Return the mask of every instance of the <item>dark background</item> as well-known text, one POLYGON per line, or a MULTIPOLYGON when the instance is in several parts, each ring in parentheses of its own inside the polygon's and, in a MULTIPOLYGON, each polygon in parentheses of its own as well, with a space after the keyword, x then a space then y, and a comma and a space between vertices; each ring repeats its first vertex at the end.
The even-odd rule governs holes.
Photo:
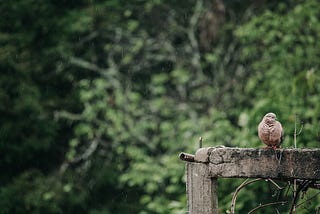
MULTIPOLYGON (((0 205, 0 213, 88 213, 92 214, 123 213, 186 213, 184 170, 184 163, 178 160, 178 155, 181 151, 195 153, 199 136, 204 138, 203 146, 263 147, 257 136, 257 125, 266 112, 275 112, 285 129, 284 148, 294 146, 293 135, 295 123, 301 132, 297 142, 298 148, 319 146, 320 90, 319 60, 320 54, 320 4, 317 0, 299 1, 280 1, 164 0, 104 0, 58 0, 54 1, 16 0, 1 2, 0 7, 0 205)), ((245 213, 262 203, 273 201, 273 190, 262 182, 246 188, 238 195, 236 211, 245 213)), ((230 207, 232 193, 242 180, 223 180, 219 182, 221 214, 230 207)), ((299 206, 299 213, 314 213, 320 199, 317 197, 305 206, 299 206)), ((266 207, 264 213, 277 213, 273 207, 266 207)), ((288 205, 277 209, 287 214, 288 205)))

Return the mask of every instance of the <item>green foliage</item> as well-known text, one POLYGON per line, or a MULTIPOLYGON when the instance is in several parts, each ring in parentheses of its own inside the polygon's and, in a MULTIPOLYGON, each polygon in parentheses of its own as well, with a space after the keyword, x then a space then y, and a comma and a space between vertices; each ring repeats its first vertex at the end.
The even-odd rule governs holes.
MULTIPOLYGON (((294 128, 295 115, 298 115, 298 123, 303 122, 304 128, 298 146, 317 146, 317 130, 319 114, 318 100, 319 84, 315 83, 318 78, 317 71, 319 64, 317 58, 319 54, 319 24, 314 21, 318 19, 319 14, 318 10, 320 6, 316 1, 308 1, 293 8, 285 13, 274 13, 267 11, 239 28, 235 31, 236 35, 244 46, 242 53, 243 60, 252 64, 248 68, 254 75, 248 79, 248 83, 245 90, 246 94, 251 95, 251 102, 254 110, 250 111, 256 115, 255 110, 258 113, 262 112, 273 111, 281 115, 281 119, 286 129, 287 138, 291 138, 294 128)), ((288 147, 293 146, 293 143, 287 141, 288 147)), ((284 7, 281 3, 278 8, 284 7)))
MULTIPOLYGON (((204 139, 204 146, 222 145, 244 147, 261 147, 256 128, 262 116, 269 111, 275 112, 284 126, 286 137, 284 147, 293 147, 293 133, 296 120, 298 129, 303 125, 302 131, 298 138, 298 147, 317 147, 319 140, 318 131, 320 112, 319 62, 320 4, 315 0, 285 3, 274 1, 262 5, 245 1, 240 5, 233 1, 225 1, 227 18, 219 30, 220 36, 206 52, 199 49, 199 35, 202 19, 211 7, 209 1, 125 1, 121 0, 99 1, 44 1, 40 3, 30 0, 11 2, 1 5, 0 12, 5 17, 0 23, 0 88, 0 151, 2 159, 0 166, 3 172, 1 176, 0 207, 3 213, 158 213, 184 213, 186 209, 183 163, 177 157, 180 151, 193 153, 197 148, 197 140, 201 135, 204 139)), ((260 183, 244 189, 239 195, 237 205, 238 213, 245 213, 261 203, 270 200, 270 190, 267 185, 260 183)), ((232 193, 242 180, 219 180, 219 197, 221 214, 230 208, 232 193)), ((278 210, 285 213, 288 205, 278 210)), ((312 200, 314 208, 319 199, 312 200)), ((302 208, 299 213, 310 212, 302 208)), ((266 207, 266 212, 275 210, 266 207)))

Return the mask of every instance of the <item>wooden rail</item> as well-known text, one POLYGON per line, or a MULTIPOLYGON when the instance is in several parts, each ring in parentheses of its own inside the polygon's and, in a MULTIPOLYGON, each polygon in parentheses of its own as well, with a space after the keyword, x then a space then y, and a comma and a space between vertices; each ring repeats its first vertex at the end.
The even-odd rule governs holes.
POLYGON ((188 161, 186 165, 186 173, 187 181, 186 185, 187 193, 188 214, 219 214, 218 207, 217 187, 216 183, 218 178, 267 178, 284 180, 297 179, 320 180, 320 149, 264 149, 242 148, 230 148, 226 147, 220 148, 211 147, 207 148, 202 148, 197 151, 194 156, 182 153, 180 156, 181 159, 188 161), (187 159, 183 159, 183 157, 188 157, 187 159))

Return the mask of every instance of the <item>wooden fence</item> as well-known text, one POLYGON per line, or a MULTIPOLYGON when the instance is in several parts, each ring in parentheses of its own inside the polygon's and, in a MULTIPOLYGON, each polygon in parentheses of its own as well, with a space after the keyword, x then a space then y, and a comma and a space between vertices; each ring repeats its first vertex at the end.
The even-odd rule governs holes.
POLYGON ((232 148, 224 147, 220 148, 210 147, 200 149, 193 155, 183 153, 179 154, 181 159, 187 161, 186 166, 186 172, 187 184, 186 182, 188 214, 218 214, 217 178, 260 178, 286 180, 301 179, 316 180, 320 180, 320 149, 275 149, 232 148))

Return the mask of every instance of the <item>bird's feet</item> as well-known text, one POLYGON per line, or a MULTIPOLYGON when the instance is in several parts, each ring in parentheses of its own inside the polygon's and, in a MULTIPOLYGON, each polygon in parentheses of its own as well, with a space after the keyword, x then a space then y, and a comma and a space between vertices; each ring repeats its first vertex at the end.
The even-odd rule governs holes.
POLYGON ((273 146, 267 146, 262 149, 273 149, 274 150, 279 149, 282 147, 280 146, 275 145, 273 146))

